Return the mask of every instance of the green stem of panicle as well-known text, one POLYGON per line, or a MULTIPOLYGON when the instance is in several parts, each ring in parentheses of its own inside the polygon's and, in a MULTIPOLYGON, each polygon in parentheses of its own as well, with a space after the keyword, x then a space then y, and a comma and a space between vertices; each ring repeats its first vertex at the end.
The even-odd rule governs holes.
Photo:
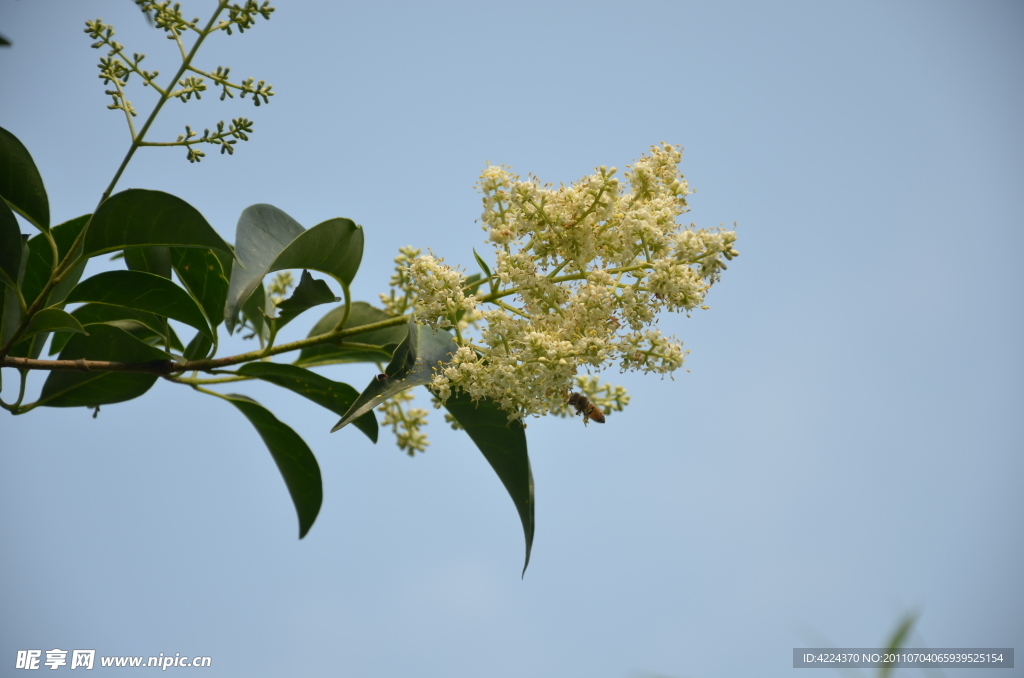
MULTIPOLYGON (((134 154, 143 143, 145 137, 163 106, 169 99, 173 86, 184 74, 208 35, 217 30, 216 20, 228 4, 228 0, 219 0, 217 7, 204 29, 198 32, 198 36, 190 51, 184 55, 181 65, 171 81, 170 86, 161 92, 160 98, 141 129, 135 134, 127 109, 125 113, 129 118, 129 128, 132 133, 132 143, 111 181, 101 196, 97 209, 111 194, 134 154)), ((0 349, 0 359, 5 358, 27 329, 33 316, 44 306, 52 290, 80 259, 78 252, 85 239, 86 234, 91 224, 91 216, 61 262, 53 268, 49 279, 33 303, 23 312, 21 320, 9 340, 0 349)))
POLYGON ((134 137, 131 145, 109 185, 102 195, 101 202, 109 197, 135 152, 141 145, 149 129, 165 103, 169 100, 174 84, 184 75, 205 39, 214 31, 217 18, 227 5, 227 0, 220 0, 216 9, 204 29, 200 31, 191 49, 184 57, 181 65, 162 95, 144 124, 134 137))

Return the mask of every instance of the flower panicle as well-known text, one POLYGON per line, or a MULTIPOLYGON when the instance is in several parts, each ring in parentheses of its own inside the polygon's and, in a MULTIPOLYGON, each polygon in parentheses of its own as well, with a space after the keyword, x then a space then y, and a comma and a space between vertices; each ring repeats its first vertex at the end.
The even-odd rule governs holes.
POLYGON ((430 254, 404 249, 390 296, 408 301, 403 310, 414 309, 419 322, 454 329, 459 348, 449 363, 439 367, 429 388, 442 402, 456 390, 498 402, 511 419, 566 413, 567 393, 576 388, 604 411, 620 411, 629 401, 622 387, 599 384, 594 374, 609 368, 668 376, 683 366, 686 353, 679 339, 663 334, 656 324, 662 311, 687 313, 706 306, 705 296, 737 254, 735 230, 703 229, 680 223, 692 190, 679 170, 682 148, 662 143, 628 167, 620 180, 616 168, 603 166, 569 186, 544 184, 533 175, 523 181, 505 165, 486 165, 478 182, 483 204, 482 225, 493 248, 493 267, 481 262, 483 281, 471 286, 463 273, 430 254))

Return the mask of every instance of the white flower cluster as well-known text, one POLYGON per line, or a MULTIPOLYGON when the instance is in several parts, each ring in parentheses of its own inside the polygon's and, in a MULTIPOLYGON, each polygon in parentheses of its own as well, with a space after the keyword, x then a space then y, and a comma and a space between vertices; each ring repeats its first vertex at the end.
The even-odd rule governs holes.
POLYGON ((487 166, 478 184, 483 196, 483 224, 496 251, 494 268, 489 277, 471 285, 459 271, 430 256, 419 256, 406 263, 407 287, 415 292, 417 318, 434 326, 455 327, 460 348, 450 363, 439 369, 430 388, 443 400, 457 388, 476 398, 489 397, 499 402, 511 418, 565 411, 565 400, 581 369, 592 373, 614 364, 626 369, 667 375, 682 366, 685 354, 678 339, 664 336, 654 325, 659 311, 687 311, 703 306, 705 294, 735 255, 735 232, 681 227, 677 218, 688 210, 686 198, 690 191, 678 168, 682 149, 668 144, 654 147, 627 171, 625 186, 615 177, 616 169, 603 167, 569 187, 542 185, 534 176, 522 181, 503 166, 487 166), (480 330, 473 336, 463 336, 467 315, 480 330))
POLYGON ((451 327, 457 323, 461 312, 473 312, 477 302, 475 296, 466 296, 464 288, 465 277, 457 270, 445 265, 442 259, 436 259, 430 255, 415 257, 408 267, 408 273, 416 299, 416 310, 419 318, 437 327, 451 327))

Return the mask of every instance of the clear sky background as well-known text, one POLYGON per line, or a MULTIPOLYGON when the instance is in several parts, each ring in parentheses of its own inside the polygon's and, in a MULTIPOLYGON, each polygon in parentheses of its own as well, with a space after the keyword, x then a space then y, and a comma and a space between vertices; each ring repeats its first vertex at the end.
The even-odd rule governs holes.
MULTIPOLYGON (((371 302, 385 289, 396 249, 408 243, 472 268, 472 248, 483 243, 475 181, 486 160, 567 184, 602 164, 623 167, 661 140, 684 145, 683 171, 695 189, 689 218, 702 228, 737 222, 739 257, 709 296, 710 312, 662 318, 661 328, 686 340, 689 372, 670 380, 608 375, 631 389, 632 404, 602 427, 563 419, 530 420, 528 433, 537 493, 537 531, 531 567, 521 580, 522 534, 512 502, 469 439, 433 418, 429 452, 411 460, 384 435, 376 447, 351 428, 329 435, 337 417, 289 393, 247 384, 234 388, 259 400, 302 434, 320 459, 325 497, 318 521, 302 542, 285 485, 257 434, 231 405, 161 381, 141 399, 91 412, 40 408, 21 418, 0 416, 0 668, 11 673, 17 649, 96 649, 99 655, 210 655, 210 676, 629 677, 789 676, 796 645, 880 646, 907 611, 921 614, 911 646, 1024 647, 1024 397, 1023 341, 1024 3, 985 2, 744 2, 290 3, 246 34, 211 38, 197 64, 272 82, 278 95, 259 109, 240 101, 167 104, 153 139, 242 115, 255 119, 255 135, 234 154, 189 165, 180 149, 140 151, 118 186, 163 189, 192 203, 229 240, 245 206, 271 202, 308 227, 334 216, 351 217, 366 228, 367 247, 353 294, 371 302)), ((0 124, 23 140, 44 175, 55 224, 91 211, 129 145, 122 115, 108 110, 83 21, 99 16, 115 25, 120 40, 168 77, 177 65, 174 49, 129 3, 2 1, 0 31, 14 46, 0 50, 0 124)), ((374 368, 334 366, 322 373, 362 388, 374 368)), ((133 102, 145 114, 151 94, 134 83, 133 102)), ((186 14, 208 16, 210 2, 189 1, 186 14)), ((288 328, 298 339, 320 314, 288 328)), ((12 401, 13 373, 5 372, 3 398, 12 401)))

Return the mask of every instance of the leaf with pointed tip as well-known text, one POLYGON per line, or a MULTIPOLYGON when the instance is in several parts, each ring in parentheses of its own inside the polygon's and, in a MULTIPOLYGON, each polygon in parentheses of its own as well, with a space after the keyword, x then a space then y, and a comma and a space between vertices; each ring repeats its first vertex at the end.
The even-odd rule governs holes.
POLYGON ((84 255, 88 257, 130 247, 169 246, 209 248, 230 252, 230 247, 195 208, 180 198, 164 192, 141 189, 129 189, 112 196, 103 202, 97 210, 85 238, 84 255))
POLYGON ((230 394, 222 397, 231 402, 252 424, 268 448, 285 482, 298 515, 299 523, 299 539, 303 538, 312 526, 319 512, 322 502, 322 481, 320 469, 315 457, 309 447, 295 431, 280 421, 269 411, 254 400, 242 395, 230 394))
POLYGON ((12 286, 17 286, 22 256, 23 238, 16 217, 6 203, 0 201, 0 284, 12 286))
MULTIPOLYGON (((292 365, 268 362, 254 362, 242 365, 237 374, 257 378, 291 390, 303 396, 340 416, 344 414, 360 394, 350 385, 333 381, 314 372, 292 365)), ((356 419, 353 424, 376 444, 378 436, 378 425, 372 409, 356 419)))
POLYGON ((442 330, 434 330, 427 326, 416 323, 414 318, 410 318, 409 333, 405 341, 398 346, 385 372, 385 378, 375 377, 331 431, 336 431, 374 408, 388 398, 414 386, 427 384, 432 381, 435 368, 449 361, 458 348, 450 334, 442 330))
MULTIPOLYGON (((408 324, 402 324, 348 336, 334 344, 321 344, 301 350, 296 365, 311 366, 344 362, 366 362, 377 363, 389 360, 398 345, 404 341, 408 333, 408 324), (350 347, 357 343, 359 347, 350 347)), ((365 302, 353 302, 344 328, 352 328, 393 319, 393 317, 365 302)), ((316 336, 331 331, 343 317, 344 307, 340 306, 327 313, 310 331, 309 336, 316 336)))
MULTIPOLYGON (((484 282, 488 282, 490 289, 492 293, 496 291, 495 285, 492 279, 492 274, 490 268, 474 248, 473 253, 476 261, 485 275, 478 278, 479 282, 473 281, 477 284, 471 288, 474 289, 484 282)), ((467 283, 471 282, 467 279, 467 283)))
POLYGON ((67 302, 90 302, 121 306, 147 312, 177 320, 193 327, 213 339, 214 335, 200 307, 190 295, 171 281, 151 273, 121 270, 100 273, 80 283, 68 297, 67 302))
POLYGON ((497 402, 489 398, 482 398, 475 401, 467 394, 458 390, 452 394, 444 405, 451 415, 467 433, 496 473, 511 497, 519 514, 524 531, 526 550, 523 575, 529 563, 535 526, 534 515, 534 484, 527 449, 525 431, 521 421, 517 419, 510 422, 505 411, 501 410, 497 402))
POLYGON ((54 308, 49 308, 38 311, 32 318, 22 340, 43 332, 68 332, 88 334, 80 322, 70 314, 62 310, 54 308))
POLYGON ((276 321, 276 327, 278 331, 303 312, 314 306, 326 303, 332 303, 340 301, 332 292, 325 281, 313 278, 308 272, 304 270, 299 283, 290 298, 278 304, 279 315, 276 321))
POLYGON ((239 309, 267 273, 288 269, 306 269, 319 271, 330 275, 346 286, 352 282, 361 260, 363 245, 362 229, 350 220, 339 218, 331 219, 306 230, 282 210, 267 204, 257 204, 243 210, 236 229, 236 254, 241 265, 234 267, 231 273, 229 292, 224 314, 227 327, 231 332, 239 309))
MULTIPOLYGON (((212 327, 216 328, 224 320, 224 308, 228 291, 228 277, 225 273, 221 259, 214 250, 194 248, 171 248, 171 256, 174 269, 183 285, 200 305, 212 327)), ((231 260, 227 258, 229 267, 231 260)))
POLYGON ((15 136, 5 129, 0 128, 0 194, 10 207, 42 231, 48 230, 50 220, 48 198, 39 172, 31 156, 23 144, 15 136))
MULTIPOLYGON (((89 407, 126 401, 144 394, 155 382, 157 375, 149 373, 54 371, 49 376, 43 386, 38 404, 51 407, 89 407)), ((167 360, 169 356, 164 352, 145 344, 119 328, 102 324, 89 326, 89 335, 74 334, 58 357, 62 360, 90 360, 136 362, 143 362, 167 360)))
POLYGON ((123 257, 129 270, 148 272, 170 279, 172 266, 170 248, 165 246, 156 246, 152 247, 135 247, 125 249, 123 257))

